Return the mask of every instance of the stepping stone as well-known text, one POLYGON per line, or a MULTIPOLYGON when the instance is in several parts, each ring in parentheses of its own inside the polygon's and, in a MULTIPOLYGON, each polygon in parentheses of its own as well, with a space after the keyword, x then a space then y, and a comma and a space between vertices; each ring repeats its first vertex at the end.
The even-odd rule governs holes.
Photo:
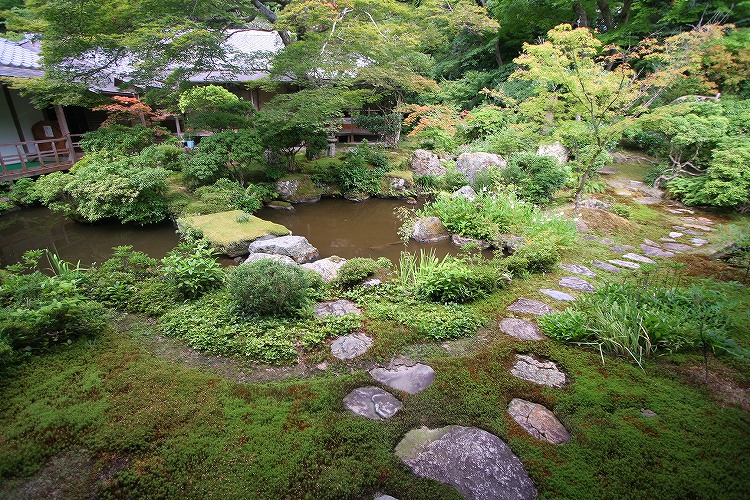
POLYGON ((649 245, 647 246, 657 247, 657 248, 661 246, 661 244, 657 242, 653 241, 649 239, 644 239, 644 244, 649 245))
POLYGON ((700 238, 691 238, 690 240, 693 245, 696 246, 701 246, 706 244, 709 243, 708 240, 707 240, 700 238))
POLYGON ((647 257, 632 253, 628 253, 623 255, 623 258, 642 263, 653 264, 657 263, 655 261, 647 257))
POLYGON ((640 269, 640 265, 634 262, 630 262, 617 259, 611 259, 607 261, 610 263, 618 266, 630 269, 640 269))
POLYGON ((633 201, 640 204, 650 205, 657 204, 661 203, 663 200, 662 198, 654 197, 643 197, 639 198, 635 198, 633 201))
POLYGON ((709 232, 713 231, 713 228, 710 227, 705 225, 695 224, 685 224, 683 225, 687 228, 693 229, 697 229, 702 231, 709 232))
POLYGON ((685 232, 685 228, 681 226, 673 225, 672 228, 673 229, 678 232, 685 232))
POLYGON ((549 387, 562 387, 566 381, 566 376, 558 367, 554 362, 547 360, 540 360, 528 355, 516 354, 517 362, 510 368, 510 373, 518 378, 549 387))
POLYGON ((682 233, 674 231, 672 232, 670 232, 668 236, 671 238, 678 238, 684 235, 682 233))
POLYGON ((635 249, 636 248, 630 245, 616 245, 618 246, 613 246, 609 248, 614 252, 618 253, 622 253, 630 251, 635 249))
POLYGON ((511 417, 532 436, 538 439, 547 441, 554 444, 560 444, 569 441, 571 437, 569 433, 549 409, 541 405, 521 399, 515 398, 509 403, 508 412, 511 417))
POLYGON ((614 244, 614 241, 610 239, 604 238, 600 240, 600 244, 601 243, 605 245, 610 245, 614 244))
POLYGON ((539 291, 544 294, 554 299, 561 301, 575 301, 576 298, 564 292, 556 290, 550 289, 540 289, 539 291))
POLYGON ((582 234, 582 238, 589 241, 595 241, 597 240, 596 236, 588 234, 584 234, 583 236, 582 234))
POLYGON ((678 241, 672 238, 667 237, 663 237, 659 239, 661 240, 659 241, 666 242, 676 242, 678 241))
POLYGON ((553 312, 553 309, 549 306, 539 301, 521 297, 505 309, 513 312, 537 315, 544 315, 553 312))
POLYGON ((367 335, 360 333, 356 333, 339 337, 334 340, 331 345, 331 351, 333 356, 342 360, 346 360, 355 358, 365 353, 373 344, 373 340, 367 335))
POLYGON ((592 266, 596 267, 603 270, 614 273, 618 273, 621 272, 621 269, 609 263, 597 260, 592 261, 592 266))
POLYGON ((708 225, 713 225, 715 222, 712 220, 705 217, 698 217, 697 219, 700 223, 708 225))
POLYGON ((591 277, 596 277, 596 274, 587 267, 582 265, 572 264, 561 264, 560 267, 562 269, 572 273, 579 274, 591 277))
POLYGON ((693 247, 689 245, 677 243, 664 243, 663 247, 670 250, 682 252, 683 251, 689 251, 693 249, 693 247))
POLYGON ((504 318, 499 323, 499 329, 504 333, 522 340, 542 340, 542 336, 540 332, 539 327, 535 324, 525 320, 514 318, 504 318))
MULTIPOLYGON (((666 251, 659 248, 643 244, 640 247, 644 254, 650 257, 673 257, 675 254, 672 252, 666 251)), ((666 245, 669 243, 665 243, 665 247, 666 245)))
POLYGON ((403 406, 401 402, 391 394, 377 387, 363 387, 355 389, 346 396, 343 401, 346 408, 358 415, 374 420, 381 420, 389 418, 396 414, 403 406))
POLYGON ((704 234, 703 232, 697 231, 690 229, 686 229, 685 228, 684 233, 692 236, 703 236, 704 234))
POLYGON ((315 305, 315 317, 338 316, 343 316, 347 314, 357 314, 361 316, 362 312, 354 302, 342 299, 341 300, 321 302, 315 305))
POLYGON ((392 496, 388 495, 376 495, 373 500, 398 500, 398 499, 392 496))
POLYGON ((417 363, 411 366, 408 366, 404 364, 394 365, 390 368, 374 368, 368 372, 377 381, 393 389, 403 391, 409 394, 416 394, 423 391, 433 383, 435 376, 435 371, 429 366, 421 363, 417 363))
POLYGON ((452 425, 434 429, 423 427, 409 431, 395 448, 395 453, 412 471, 416 476, 432 479, 455 487, 461 496, 468 500, 501 499, 514 499, 523 500, 536 498, 537 492, 523 465, 507 444, 498 437, 480 428, 452 425))
POLYGON ((581 278, 572 276, 561 277, 558 283, 561 286, 586 292, 592 292, 595 290, 594 286, 585 280, 581 278))
POLYGON ((653 410, 647 409, 641 409, 641 415, 645 418, 652 418, 657 416, 657 412, 656 414, 653 410))

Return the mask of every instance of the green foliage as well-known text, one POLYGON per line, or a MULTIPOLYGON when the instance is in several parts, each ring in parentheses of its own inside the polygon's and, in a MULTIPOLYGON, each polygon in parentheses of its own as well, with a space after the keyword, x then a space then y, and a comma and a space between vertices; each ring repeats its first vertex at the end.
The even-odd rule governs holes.
POLYGON ((344 288, 349 288, 358 284, 372 276, 380 269, 390 269, 393 265, 387 258, 382 257, 377 260, 369 258, 363 258, 357 257, 348 260, 340 267, 336 278, 331 284, 344 288))
POLYGON ((56 345, 69 344, 78 338, 95 336, 105 328, 105 310, 100 304, 86 299, 78 289, 79 274, 75 272, 49 277, 37 270, 42 251, 26 252, 21 263, 9 267, 0 274, 0 369, 4 369, 12 363, 26 356, 37 353, 56 345))
POLYGON ((554 158, 543 156, 538 156, 532 153, 518 153, 510 156, 507 168, 502 171, 502 178, 506 184, 516 185, 518 195, 523 199, 533 203, 542 204, 549 203, 555 191, 564 188, 569 175, 567 170, 558 164, 554 158))
POLYGON ((187 155, 183 149, 173 144, 156 144, 144 148, 140 153, 141 162, 145 166, 153 168, 162 168, 171 171, 181 171, 187 160, 187 155))
POLYGON ((257 134, 254 129, 242 129, 237 131, 228 130, 203 138, 187 165, 183 170, 185 180, 191 188, 212 184, 221 178, 230 178, 244 185, 249 177, 253 164, 263 159, 263 147, 257 134))
POLYGON ((458 258, 446 256, 443 260, 424 271, 420 270, 416 278, 416 293, 418 297, 424 300, 446 303, 461 303, 473 301, 494 291, 505 284, 505 279, 497 268, 486 264, 482 265, 472 265, 458 258))
POLYGON ((193 247, 186 244, 171 251, 161 261, 161 272, 169 279, 184 298, 189 299, 194 299, 216 288, 224 282, 224 272, 222 266, 214 257, 214 251, 206 245, 197 245, 193 247))
POLYGON ((614 203, 610 209, 611 212, 623 218, 630 219, 632 215, 632 210, 630 206, 626 204, 622 203, 614 203))
POLYGON ((460 338, 473 334, 483 323, 465 306, 459 304, 451 303, 430 312, 429 316, 419 316, 408 323, 420 334, 435 341, 442 341, 460 338))
POLYGON ((87 153, 104 152, 114 156, 139 153, 147 147, 161 141, 169 141, 176 142, 167 129, 160 127, 147 128, 141 124, 131 127, 115 124, 94 131, 86 132, 80 139, 81 148, 87 153))
POLYGON ((551 314, 547 314, 539 318, 538 322, 541 329, 545 334, 554 339, 565 342, 576 342, 586 337, 586 326, 587 318, 586 314, 574 308, 568 308, 560 312, 556 312, 551 314))
POLYGON ((38 202, 38 201, 34 188, 34 181, 30 178, 23 178, 15 181, 8 195, 8 197, 14 204, 22 206, 30 206, 38 202))
POLYGON ((527 273, 541 273, 553 270, 557 265, 561 259, 558 249, 558 245, 554 240, 542 236, 542 237, 528 241, 521 246, 518 250, 508 257, 500 261, 498 265, 505 269, 513 275, 523 275, 527 273))
POLYGON ((186 115, 186 127, 190 130, 202 130, 218 132, 230 129, 239 129, 249 126, 248 116, 252 113, 254 109, 251 103, 243 100, 223 87, 215 85, 205 85, 191 88, 180 95, 178 101, 179 110, 186 115))
POLYGON ((509 112, 507 109, 494 106, 481 106, 472 110, 469 114, 465 116, 462 123, 464 128, 463 133, 468 140, 475 140, 484 138, 501 132, 507 127, 509 120, 508 116, 509 112))
POLYGON ((168 213, 168 208, 165 195, 167 190, 166 179, 168 172, 161 168, 143 167, 139 165, 139 157, 123 157, 113 160, 102 154, 89 154, 78 162, 69 173, 57 172, 40 178, 35 182, 34 190, 36 198, 53 210, 62 212, 75 219, 90 222, 109 220, 117 220, 123 223, 133 222, 141 225, 159 222, 165 219, 168 213))
POLYGON ((242 210, 247 213, 251 214, 261 208, 264 202, 273 199, 277 194, 274 186, 270 184, 249 184, 245 189, 237 182, 227 179, 220 179, 212 185, 202 186, 194 190, 197 200, 192 202, 184 209, 184 213, 196 213, 205 214, 235 210, 242 210))
POLYGON ((253 263, 241 265, 233 269, 228 278, 228 289, 236 308, 244 314, 261 316, 272 315, 290 315, 301 314, 312 304, 311 298, 323 284, 319 274, 312 272, 307 272, 296 266, 287 265, 268 259, 264 259, 253 263))

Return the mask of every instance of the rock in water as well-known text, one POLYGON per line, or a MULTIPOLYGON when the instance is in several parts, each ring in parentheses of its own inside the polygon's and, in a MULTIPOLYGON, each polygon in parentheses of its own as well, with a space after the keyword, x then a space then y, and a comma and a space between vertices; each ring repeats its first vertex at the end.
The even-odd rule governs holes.
POLYGON ((453 245, 459 247, 463 247, 467 245, 474 245, 481 250, 485 250, 490 248, 491 244, 484 240, 477 239, 465 237, 455 234, 451 236, 451 241, 453 245))
POLYGON ((516 500, 536 498, 536 490, 523 465, 507 444, 496 436, 478 428, 453 425, 436 429, 420 428, 408 432, 397 446, 395 451, 398 457, 418 476, 433 479, 454 486, 463 497, 470 500, 512 499, 516 500))
POLYGON ((553 312, 553 309, 549 306, 539 301, 526 298, 520 297, 514 303, 507 307, 507 310, 514 312, 538 315, 544 315, 553 312))
POLYGON ((502 170, 507 166, 507 162, 500 155, 483 152, 475 153, 463 153, 457 158, 455 167, 457 171, 465 175, 467 180, 470 184, 474 182, 476 174, 481 171, 487 171, 492 165, 502 170))
POLYGON ((499 323, 500 330, 504 333, 523 340, 540 340, 543 338, 537 325, 525 320, 514 318, 504 318, 499 323))
POLYGON ((550 410, 541 405, 521 399, 515 398, 509 403, 508 412, 511 417, 532 436, 538 439, 545 440, 554 444, 560 444, 569 441, 571 437, 569 433, 550 410))
POLYGON ((291 258, 298 263, 304 263, 314 261, 318 256, 318 250, 308 242, 307 238, 300 236, 283 236, 253 242, 248 246, 249 253, 265 253, 270 254, 285 255, 291 258))
POLYGON ((426 175, 441 176, 446 173, 446 169, 440 162, 437 155, 429 151, 422 149, 418 149, 414 151, 412 158, 412 170, 415 175, 422 176, 426 175))
POLYGON ((391 368, 373 368, 369 373, 375 380, 393 389, 400 390, 412 394, 416 394, 423 391, 433 383, 435 376, 435 372, 430 366, 419 363, 417 363, 412 366, 402 365, 396 365, 391 368))
POLYGON ((352 359, 365 353, 373 343, 373 340, 367 335, 360 333, 353 334, 339 337, 334 340, 331 345, 331 351, 333 356, 339 359, 344 360, 352 359))
POLYGON ((438 217, 430 216, 415 221, 411 237, 413 239, 420 242, 432 242, 449 239, 451 235, 450 234, 438 217))
POLYGON ((305 269, 311 270, 321 275, 323 281, 327 283, 333 281, 338 276, 338 271, 347 260, 337 256, 332 256, 324 259, 320 259, 310 263, 302 264, 301 267, 305 269))
POLYGON ((358 415, 374 420, 380 420, 389 418, 396 414, 403 406, 401 402, 391 394, 377 387, 364 387, 355 389, 346 396, 343 401, 346 408, 358 415))
POLYGON ((562 387, 566 381, 566 376, 558 367, 554 362, 547 360, 539 360, 529 355, 516 354, 517 362, 510 368, 510 373, 517 377, 534 383, 551 387, 562 387))

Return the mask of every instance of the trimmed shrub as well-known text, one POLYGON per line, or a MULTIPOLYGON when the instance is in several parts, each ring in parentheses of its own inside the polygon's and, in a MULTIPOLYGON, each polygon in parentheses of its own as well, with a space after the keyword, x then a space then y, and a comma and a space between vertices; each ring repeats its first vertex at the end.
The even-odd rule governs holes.
POLYGON ((334 285, 344 288, 349 288, 360 283, 369 277, 374 275, 379 269, 390 269, 393 265, 387 258, 382 257, 377 260, 369 258, 358 258, 349 259, 339 268, 337 277, 333 282, 334 285))
POLYGON ((231 297, 238 310, 245 314, 261 316, 270 315, 293 315, 298 314, 312 304, 311 297, 319 288, 322 280, 317 273, 306 273, 297 266, 288 265, 266 259, 248 264, 243 264, 233 269, 228 278, 228 289, 231 297), (313 275, 317 276, 320 282, 316 281, 313 275))

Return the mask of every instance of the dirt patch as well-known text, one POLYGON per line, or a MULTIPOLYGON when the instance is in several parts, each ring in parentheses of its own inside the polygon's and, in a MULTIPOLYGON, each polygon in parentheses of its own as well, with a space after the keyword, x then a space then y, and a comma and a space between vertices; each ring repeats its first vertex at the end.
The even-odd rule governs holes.
POLYGON ((750 412, 750 385, 737 382, 734 378, 731 370, 721 366, 710 366, 707 375, 702 365, 687 365, 678 367, 675 370, 688 381, 692 385, 703 386, 707 387, 714 398, 721 406, 735 406, 740 408, 746 412, 750 412))
POLYGON ((88 450, 76 450, 62 453, 51 458, 45 467, 30 477, 21 479, 10 479, 0 486, 0 497, 10 499, 52 499, 75 498, 97 498, 101 492, 115 476, 119 472, 126 469, 131 461, 128 457, 111 454, 96 456, 88 450))
POLYGON ((638 229, 638 225, 626 219, 608 211, 594 208, 583 208, 578 211, 589 229, 594 232, 601 233, 605 233, 611 235, 616 235, 634 231, 638 229))

